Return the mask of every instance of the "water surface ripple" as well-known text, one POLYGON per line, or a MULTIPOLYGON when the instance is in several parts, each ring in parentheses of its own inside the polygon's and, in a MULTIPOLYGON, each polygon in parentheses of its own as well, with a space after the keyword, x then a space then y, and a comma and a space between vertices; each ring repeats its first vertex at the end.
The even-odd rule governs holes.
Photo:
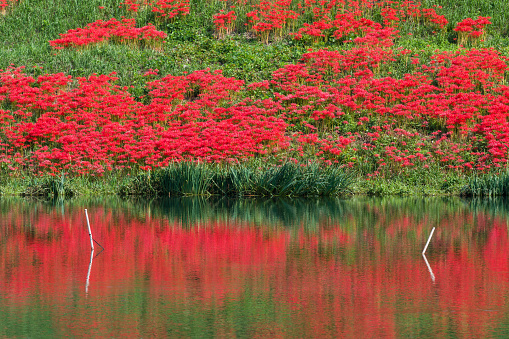
POLYGON ((441 337, 509 337, 509 203, 504 200, 462 200, 458 198, 359 198, 323 200, 226 200, 185 198, 148 201, 110 198, 101 200, 39 201, 16 199, 0 199, 0 337, 250 337, 310 337, 418 338, 441 337), (91 253, 84 208, 89 212, 94 237, 106 250, 91 253), (421 253, 433 227, 437 227, 424 258, 421 253))

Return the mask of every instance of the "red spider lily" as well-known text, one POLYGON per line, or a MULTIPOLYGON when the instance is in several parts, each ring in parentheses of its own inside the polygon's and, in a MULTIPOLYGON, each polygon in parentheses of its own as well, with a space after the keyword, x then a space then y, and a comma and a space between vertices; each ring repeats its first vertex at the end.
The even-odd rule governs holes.
MULTIPOLYGON (((296 6, 289 1, 263 1, 255 4, 247 14, 252 28, 266 42, 292 30, 301 39, 337 41, 350 44, 346 50, 309 50, 299 62, 277 69, 269 80, 246 85, 238 79, 225 77, 220 71, 204 70, 181 76, 159 76, 154 69, 146 73, 146 88, 149 94, 143 103, 139 102, 124 88, 116 87, 114 74, 73 79, 63 74, 51 74, 35 78, 27 76, 22 69, 11 68, 0 73, 0 100, 4 103, 0 112, 0 160, 14 170, 27 170, 37 173, 65 170, 74 173, 100 173, 124 168, 149 169, 167 165, 170 161, 195 160, 222 162, 239 161, 268 154, 294 161, 319 160, 325 164, 336 163, 369 168, 372 176, 406 173, 407 168, 440 166, 451 170, 486 170, 499 166, 508 160, 509 124, 509 88, 503 85, 507 70, 507 59, 492 49, 474 49, 434 53, 429 62, 408 50, 394 49, 394 42, 398 37, 397 25, 405 20, 414 20, 416 24, 443 26, 446 19, 414 2, 326 1, 307 0, 296 6), (410 71, 395 78, 387 71, 405 64, 410 71), (372 10, 379 10, 385 21, 382 25, 368 18, 372 10), (296 28, 295 19, 303 14, 313 19, 296 28)), ((84 41, 132 43, 157 39, 157 33, 151 25, 135 29, 135 19, 125 19, 120 22, 113 19, 105 22, 99 21, 72 33, 84 41)), ((215 16, 219 36, 233 26, 235 11, 223 11, 215 16)), ((476 29, 469 32, 474 38, 489 23, 488 18, 480 18, 469 26, 476 29)))
POLYGON ((236 18, 235 13, 233 10, 226 13, 223 11, 213 16, 217 35, 221 38, 232 33, 234 26, 234 25, 236 18))
POLYGON ((147 83, 151 100, 147 105, 139 103, 124 89, 112 84, 116 79, 113 75, 94 75, 87 78, 77 78, 77 87, 69 88, 73 79, 62 74, 45 75, 36 79, 26 76, 21 69, 11 68, 0 74, 0 98, 9 102, 13 110, 2 110, 0 118, 4 123, 0 130, 0 161, 11 164, 13 159, 26 170, 36 172, 59 172, 100 174, 106 170, 120 169, 125 167, 145 169, 152 167, 167 166, 170 161, 185 159, 201 159, 207 161, 224 161, 228 159, 243 159, 284 147, 286 139, 284 135, 286 124, 275 116, 275 110, 232 100, 232 94, 242 90, 243 82, 232 78, 226 78, 219 72, 202 71, 179 77, 169 76, 147 83))
POLYGON ((61 38, 50 41, 50 45, 56 49, 71 48, 81 48, 96 44, 103 43, 110 41, 120 43, 133 44, 136 46, 142 43, 153 48, 160 49, 164 39, 168 35, 161 31, 157 31, 152 24, 139 28, 135 28, 136 23, 134 19, 123 19, 121 22, 113 18, 107 21, 100 20, 89 24, 84 28, 71 29, 66 34, 60 34, 61 38))
POLYGON ((170 20, 178 16, 185 16, 189 14, 190 9, 190 5, 189 0, 158 0, 151 3, 152 7, 152 12, 158 13, 157 17, 161 18, 165 20, 170 20))
POLYGON ((268 43, 270 34, 273 33, 275 37, 281 37, 285 28, 289 26, 290 22, 298 18, 299 15, 294 11, 290 9, 291 1, 289 0, 282 0, 272 1, 263 0, 258 3, 253 5, 254 10, 246 14, 247 17, 252 29, 265 43, 268 43))
MULTIPOLYGON (((346 153, 372 152, 388 141, 385 135, 397 134, 400 141, 389 148, 380 149, 381 157, 376 161, 378 165, 394 171, 401 167, 413 167, 419 164, 428 165, 438 161, 451 168, 476 169, 483 170, 492 166, 498 167, 507 157, 508 150, 504 146, 508 138, 507 116, 509 108, 501 94, 507 92, 506 87, 500 86, 507 68, 506 60, 493 50, 476 50, 437 54, 432 59, 431 67, 423 65, 415 74, 408 74, 402 79, 385 78, 377 79, 374 72, 385 63, 395 61, 393 54, 381 48, 377 50, 368 45, 345 51, 333 51, 321 50, 305 54, 300 64, 290 65, 275 72, 270 85, 275 94, 275 100, 280 103, 286 119, 311 131, 311 136, 297 132, 295 141, 298 147, 292 148, 304 157, 306 151, 330 160, 345 160, 346 153), (330 134, 322 134, 325 130, 342 129, 341 121, 346 116, 353 116, 357 126, 385 118, 387 122, 373 131, 346 135, 350 140, 339 154, 330 142, 336 139, 330 134), (428 139, 419 132, 410 132, 402 126, 402 121, 419 122, 425 128, 429 122, 436 119, 446 130, 440 139, 428 139), (453 140, 461 140, 468 135, 475 135, 486 143, 486 148, 482 149, 453 140), (372 141, 359 143, 360 138, 372 141), (329 149, 334 149, 328 156, 329 149)), ((262 83, 250 87, 257 90, 267 85, 262 83)))
POLYGON ((371 12, 375 6, 379 7, 384 21, 384 28, 391 27, 395 30, 399 23, 408 19, 414 20, 418 24, 428 25, 434 28, 443 29, 448 22, 443 15, 439 15, 434 8, 422 8, 420 3, 409 1, 400 2, 388 1, 379 1, 375 4, 371 1, 355 1, 325 0, 323 1, 308 1, 298 2, 297 6, 288 1, 265 1, 252 5, 253 10, 245 14, 252 28, 263 41, 267 42, 270 35, 275 37, 282 36, 283 31, 287 31, 297 39, 302 39, 308 36, 313 41, 328 40, 332 35, 337 40, 343 41, 348 37, 352 38, 365 36, 363 30, 375 24, 366 14, 371 12), (295 32, 295 21, 302 15, 311 15, 313 19, 312 23, 306 22, 295 32))
POLYGON ((454 30, 454 31, 458 32, 458 44, 464 44, 470 42, 476 42, 480 40, 484 34, 484 30, 487 25, 491 24, 490 20, 489 22, 490 17, 482 17, 480 16, 475 20, 468 18, 458 23, 454 30))
POLYGON ((120 4, 126 5, 127 10, 135 13, 139 11, 147 9, 157 14, 157 18, 165 20, 170 20, 176 17, 181 16, 185 16, 189 14, 190 9, 190 5, 189 0, 126 0, 120 4))

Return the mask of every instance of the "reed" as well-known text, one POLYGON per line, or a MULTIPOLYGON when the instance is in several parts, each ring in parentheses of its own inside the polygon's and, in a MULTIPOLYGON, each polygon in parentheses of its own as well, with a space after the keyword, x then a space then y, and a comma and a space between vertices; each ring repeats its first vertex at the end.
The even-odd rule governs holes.
POLYGON ((298 197, 321 196, 333 196, 348 193, 349 187, 352 183, 352 177, 342 169, 329 167, 321 167, 317 164, 302 166, 292 163, 286 163, 279 167, 271 167, 259 170, 254 174, 249 191, 252 195, 276 197, 298 197))
POLYGON ((329 167, 322 167, 317 164, 302 166, 291 163, 286 163, 280 166, 269 166, 261 168, 248 165, 225 166, 192 162, 172 163, 169 167, 139 174, 124 182, 119 189, 119 195, 168 196, 190 196, 205 195, 228 196, 299 197, 335 196, 348 193, 353 182, 352 175, 339 168, 329 167))
POLYGON ((35 196, 59 198, 67 198, 71 197, 75 195, 75 191, 71 187, 69 183, 64 174, 62 174, 58 177, 33 177, 29 178, 26 187, 20 193, 20 195, 25 196, 35 196))
POLYGON ((504 196, 509 196, 509 171, 505 171, 505 172, 489 174, 478 176, 471 177, 466 185, 461 189, 461 194, 465 196, 483 197, 504 196))
POLYGON ((254 195, 267 196, 291 196, 298 192, 301 185, 297 185, 297 179, 300 173, 299 169, 294 164, 287 163, 282 166, 277 168, 269 168, 263 171, 258 172, 253 183, 252 188, 254 195))
POLYGON ((321 191, 323 196, 331 196, 343 194, 350 193, 354 178, 352 174, 345 171, 339 168, 335 167, 327 167, 322 175, 323 179, 322 182, 321 191))
POLYGON ((154 179, 158 182, 161 194, 171 196, 175 195, 179 196, 186 195, 205 195, 210 194, 208 190, 212 177, 212 175, 208 166, 201 163, 187 162, 171 163, 170 166, 159 171, 154 179))
POLYGON ((212 176, 211 183, 209 190, 211 194, 225 196, 241 196, 250 194, 250 187, 254 177, 254 171, 245 166, 238 167, 218 168, 212 176))

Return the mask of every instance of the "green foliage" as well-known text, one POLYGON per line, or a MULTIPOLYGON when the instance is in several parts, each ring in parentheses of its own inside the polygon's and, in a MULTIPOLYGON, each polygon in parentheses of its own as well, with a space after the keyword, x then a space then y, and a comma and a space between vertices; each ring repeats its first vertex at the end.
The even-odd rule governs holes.
POLYGON ((237 196, 248 195, 250 192, 250 186, 254 179, 254 172, 249 168, 245 166, 231 166, 233 167, 221 168, 217 168, 211 180, 210 193, 223 196, 237 196))
POLYGON ((383 177, 379 176, 373 177, 368 180, 361 180, 355 191, 363 192, 369 195, 383 196, 388 195, 406 195, 417 196, 446 195, 457 194, 461 191, 467 180, 466 176, 459 172, 443 172, 438 165, 427 168, 417 167, 396 175, 383 177))
POLYGON ((201 163, 183 162, 173 163, 170 166, 159 171, 157 175, 157 179, 162 195, 167 196, 197 195, 204 195, 209 194, 207 190, 212 177, 209 167, 206 165, 201 163))
POLYGON ((278 167, 268 166, 264 168, 260 168, 249 165, 240 165, 228 167, 189 162, 172 163, 169 167, 139 174, 126 181, 119 190, 119 194, 123 195, 166 196, 207 195, 230 196, 298 197, 321 196, 335 196, 348 193, 353 182, 353 177, 342 169, 331 167, 323 168, 316 164, 301 166, 291 163, 286 163, 278 167))
POLYGON ((469 178, 468 182, 461 190, 461 194, 467 196, 482 197, 505 196, 509 196, 509 171, 506 172, 487 174, 479 176, 474 176, 469 178))
POLYGON ((41 177, 32 177, 28 179, 27 184, 23 192, 21 192, 21 196, 36 196, 60 198, 68 198, 76 195, 70 184, 66 178, 64 172, 58 177, 47 176, 41 177))

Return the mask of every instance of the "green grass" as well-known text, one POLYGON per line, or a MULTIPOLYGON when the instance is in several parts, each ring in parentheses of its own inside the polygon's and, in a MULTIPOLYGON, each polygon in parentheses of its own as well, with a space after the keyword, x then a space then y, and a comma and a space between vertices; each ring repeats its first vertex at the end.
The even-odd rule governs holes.
POLYGON ((437 165, 428 168, 418 167, 412 169, 406 172, 388 177, 373 177, 368 180, 359 180, 358 185, 354 185, 353 190, 357 192, 375 196, 396 195, 422 196, 443 195, 458 195, 466 184, 468 179, 466 174, 459 172, 445 172, 437 165))
POLYGON ((67 198, 79 196, 121 195, 123 186, 133 185, 133 177, 120 173, 109 173, 102 177, 91 177, 87 176, 69 177, 62 175, 55 177, 49 176, 37 177, 28 175, 13 177, 5 174, 0 176, 0 196, 4 197, 11 196, 36 196, 46 198, 67 198))
POLYGON ((509 170, 504 172, 487 174, 479 176, 474 176, 468 179, 467 183, 461 190, 461 194, 465 196, 482 197, 509 196, 509 170))
MULTIPOLYGON (((129 13, 119 6, 122 1, 116 0, 65 1, 61 0, 24 0, 4 17, 0 17, 0 68, 4 69, 12 64, 16 66, 26 66, 28 73, 34 75, 63 72, 75 76, 87 76, 93 73, 104 74, 116 72, 121 86, 134 86, 132 92, 143 96, 144 74, 148 69, 159 69, 161 74, 180 74, 206 68, 223 69, 226 76, 234 76, 250 82, 265 79, 275 70, 284 65, 298 60, 306 46, 294 46, 283 41, 267 46, 250 37, 239 35, 220 40, 213 36, 212 14, 219 12, 220 4, 210 5, 204 1, 192 1, 192 13, 186 17, 169 23, 158 23, 158 29, 163 30, 168 34, 167 43, 163 51, 109 44, 97 46, 82 50, 53 50, 47 41, 59 38, 59 34, 84 26, 99 19, 106 20, 114 17, 120 19, 129 13), (102 5, 106 9, 98 9, 102 5)), ((156 21, 153 13, 143 12, 136 18, 138 27, 156 21)))
POLYGON ((297 197, 337 196, 349 193, 353 180, 352 175, 341 169, 329 167, 321 167, 315 164, 304 167, 291 163, 286 163, 280 166, 269 166, 261 168, 250 165, 242 165, 226 167, 222 166, 188 162, 174 163, 166 168, 154 170, 153 172, 143 172, 129 181, 119 190, 119 194, 128 195, 190 196, 208 195, 229 196, 297 197))
POLYGON ((79 196, 97 196, 106 195, 154 197, 160 196, 247 197, 330 197, 354 194, 377 196, 397 195, 408 196, 456 195, 477 196, 489 196, 506 195, 509 190, 509 174, 496 174, 480 177, 468 176, 459 172, 444 172, 437 168, 416 168, 405 173, 391 177, 373 177, 368 180, 359 172, 355 173, 338 167, 321 167, 315 164, 304 167, 289 163, 279 166, 266 164, 262 166, 253 162, 234 166, 224 166, 212 164, 186 163, 176 163, 167 168, 133 174, 115 172, 107 173, 101 177, 82 176, 78 177, 56 176, 34 177, 29 175, 16 177, 11 177, 6 174, 0 175, 0 195, 4 197, 9 196, 40 196, 46 198, 67 198, 79 196))

